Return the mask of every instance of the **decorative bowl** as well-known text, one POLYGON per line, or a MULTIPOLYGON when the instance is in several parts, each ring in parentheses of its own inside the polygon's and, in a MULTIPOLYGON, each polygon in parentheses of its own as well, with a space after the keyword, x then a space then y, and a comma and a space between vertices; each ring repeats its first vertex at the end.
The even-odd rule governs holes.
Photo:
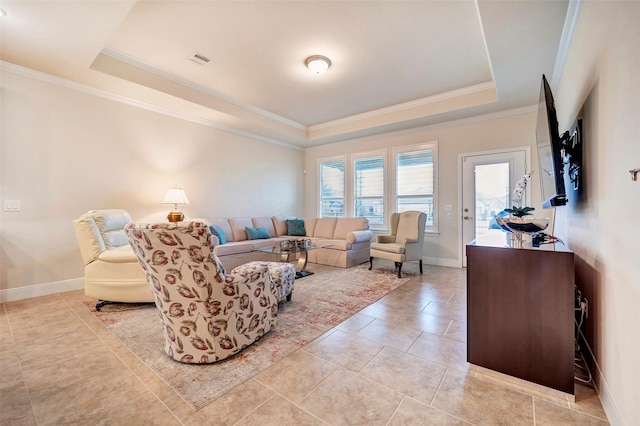
POLYGON ((515 248, 524 248, 524 241, 523 234, 533 234, 544 230, 548 227, 549 219, 544 218, 522 217, 515 217, 504 211, 499 213, 495 216, 496 224, 504 231, 510 234, 510 245, 515 248))
POLYGON ((518 217, 502 216, 496 215, 496 222, 500 228, 507 232, 520 232, 530 234, 542 231, 548 227, 549 219, 545 218, 538 218, 518 217))

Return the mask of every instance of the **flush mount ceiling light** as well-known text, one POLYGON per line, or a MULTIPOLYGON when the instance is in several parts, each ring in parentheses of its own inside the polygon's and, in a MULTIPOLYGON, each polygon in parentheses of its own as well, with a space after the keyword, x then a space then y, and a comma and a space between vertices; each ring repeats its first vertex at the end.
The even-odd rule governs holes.
POLYGON ((331 64, 331 61, 327 57, 320 55, 314 55, 309 57, 305 60, 305 64, 309 70, 316 74, 322 74, 327 71, 331 64))

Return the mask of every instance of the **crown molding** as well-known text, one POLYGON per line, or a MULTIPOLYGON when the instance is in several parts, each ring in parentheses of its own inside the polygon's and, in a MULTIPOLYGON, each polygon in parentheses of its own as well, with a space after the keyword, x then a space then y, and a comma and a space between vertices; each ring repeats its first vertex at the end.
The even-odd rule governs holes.
POLYGON ((490 113, 475 116, 461 119, 457 119, 434 124, 377 134, 364 136, 317 146, 306 148, 306 151, 316 151, 338 146, 342 146, 348 144, 354 144, 362 142, 375 140, 437 130, 445 128, 457 127, 486 121, 490 121, 539 111, 537 105, 528 106, 516 108, 490 113))
POLYGON ((321 130, 337 126, 340 126, 363 120, 370 120, 387 114, 407 111, 470 95, 485 92, 488 90, 496 89, 494 81, 490 81, 475 85, 453 90, 435 95, 397 104, 390 106, 326 122, 315 125, 309 126, 309 132, 321 130))
POLYGON ((570 0, 568 6, 564 24, 554 66, 551 83, 553 87, 553 90, 557 90, 560 79, 562 75, 567 58, 571 42, 582 4, 582 0, 570 0))
POLYGON ((303 147, 286 143, 276 139, 270 138, 254 133, 241 130, 193 115, 181 113, 177 111, 164 108, 123 96, 75 82, 62 78, 4 61, 0 61, 0 70, 47 83, 79 92, 124 104, 171 117, 199 124, 225 132, 283 147, 299 151, 304 151, 303 147))

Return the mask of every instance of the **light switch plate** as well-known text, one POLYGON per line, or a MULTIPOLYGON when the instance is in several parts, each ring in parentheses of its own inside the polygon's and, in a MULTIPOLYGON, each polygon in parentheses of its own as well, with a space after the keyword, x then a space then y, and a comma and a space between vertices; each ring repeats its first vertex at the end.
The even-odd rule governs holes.
POLYGON ((21 204, 20 200, 5 200, 4 203, 4 211, 13 212, 19 212, 21 208, 21 204))

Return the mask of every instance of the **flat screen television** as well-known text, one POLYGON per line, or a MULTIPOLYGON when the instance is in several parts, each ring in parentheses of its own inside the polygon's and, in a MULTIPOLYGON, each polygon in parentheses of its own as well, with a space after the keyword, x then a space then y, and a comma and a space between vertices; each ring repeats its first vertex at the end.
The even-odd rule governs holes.
POLYGON ((567 205, 564 177, 563 146, 563 141, 559 133, 557 116, 551 89, 544 74, 541 85, 538 107, 536 130, 537 147, 539 163, 539 173, 541 185, 543 208, 550 208, 567 205))

